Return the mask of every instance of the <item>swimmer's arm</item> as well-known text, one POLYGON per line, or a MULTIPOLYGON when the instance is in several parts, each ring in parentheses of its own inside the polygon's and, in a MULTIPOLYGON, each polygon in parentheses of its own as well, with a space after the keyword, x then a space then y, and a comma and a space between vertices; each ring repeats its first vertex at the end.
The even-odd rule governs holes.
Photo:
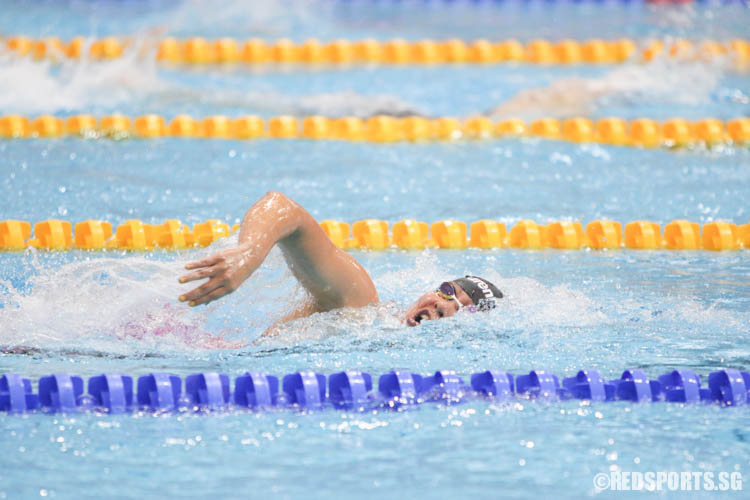
POLYGON ((279 245, 292 273, 311 295, 317 308, 309 313, 344 307, 359 307, 378 302, 377 292, 367 272, 352 256, 335 246, 312 216, 296 202, 277 191, 270 191, 249 209, 241 225, 238 246, 186 265, 186 269, 195 271, 180 278, 181 283, 208 278, 207 282, 180 297, 184 301, 189 301, 191 305, 205 304, 218 299, 234 291, 258 268, 274 245, 279 245))

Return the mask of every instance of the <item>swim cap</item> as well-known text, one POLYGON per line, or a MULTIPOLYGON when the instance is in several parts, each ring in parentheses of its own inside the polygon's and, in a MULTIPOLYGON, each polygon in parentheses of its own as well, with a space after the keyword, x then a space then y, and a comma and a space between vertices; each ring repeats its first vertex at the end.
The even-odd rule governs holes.
POLYGON ((496 300, 503 297, 502 292, 492 283, 482 278, 467 275, 466 277, 453 280, 471 299, 473 303, 480 311, 484 311, 492 309, 496 307, 496 300))

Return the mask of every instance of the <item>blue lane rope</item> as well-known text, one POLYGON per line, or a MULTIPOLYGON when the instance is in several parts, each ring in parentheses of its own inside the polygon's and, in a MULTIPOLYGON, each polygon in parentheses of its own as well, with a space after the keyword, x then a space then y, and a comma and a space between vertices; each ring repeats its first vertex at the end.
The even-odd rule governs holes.
POLYGON ((278 377, 261 372, 248 372, 235 378, 233 392, 229 375, 212 372, 191 374, 183 381, 179 376, 166 373, 153 373, 139 377, 135 386, 131 376, 112 373, 89 377, 85 393, 83 377, 67 374, 57 374, 41 377, 38 382, 38 393, 34 393, 31 381, 17 373, 0 376, 0 411, 11 413, 41 412, 46 413, 67 413, 97 411, 109 413, 190 411, 203 412, 233 409, 265 410, 272 409, 311 410, 333 408, 358 411, 404 407, 430 402, 453 404, 480 399, 507 402, 525 399, 554 400, 580 399, 595 402, 626 401, 644 403, 658 402, 711 403, 727 406, 746 405, 750 400, 750 372, 727 368, 710 373, 707 387, 702 387, 700 377, 689 369, 675 370, 651 379, 641 370, 625 370, 619 379, 606 381, 597 370, 580 370, 575 376, 561 379, 546 370, 532 370, 528 374, 516 375, 501 370, 490 370, 472 374, 468 385, 452 370, 441 370, 426 376, 406 370, 394 370, 379 376, 377 391, 373 390, 373 380, 370 374, 352 370, 326 376, 312 371, 302 371, 285 375, 280 382, 278 377))

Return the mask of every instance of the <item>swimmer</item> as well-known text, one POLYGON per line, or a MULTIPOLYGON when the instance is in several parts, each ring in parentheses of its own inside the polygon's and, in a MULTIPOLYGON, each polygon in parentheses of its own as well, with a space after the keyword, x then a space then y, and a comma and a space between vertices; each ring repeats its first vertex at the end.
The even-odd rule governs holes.
MULTIPOLYGON (((207 304, 233 292, 262 264, 272 247, 278 244, 293 275, 310 294, 311 299, 280 322, 285 322, 312 314, 347 307, 363 307, 378 302, 378 294, 368 273, 350 254, 335 246, 314 218, 301 206, 280 192, 270 191, 253 205, 244 216, 240 229, 237 247, 225 250, 186 265, 187 270, 194 271, 179 278, 180 284, 208 278, 205 283, 179 297, 179 301, 186 301, 192 306, 207 304)), ((482 278, 467 276, 442 283, 433 290, 424 294, 404 312, 402 319, 407 326, 415 326, 426 320, 433 320, 452 316, 463 309, 472 312, 492 309, 503 295, 497 287, 482 278)))

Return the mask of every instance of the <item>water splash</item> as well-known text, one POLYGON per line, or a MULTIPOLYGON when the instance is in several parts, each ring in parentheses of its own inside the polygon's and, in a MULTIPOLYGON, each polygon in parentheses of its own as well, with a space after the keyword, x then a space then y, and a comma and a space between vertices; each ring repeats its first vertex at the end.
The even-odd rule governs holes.
POLYGON ((347 345, 357 345, 393 341, 404 347, 424 344, 439 345, 441 341, 451 345, 458 345, 470 339, 487 339, 487 331, 506 332, 511 331, 540 332, 550 327, 561 329, 568 327, 593 328, 610 320, 597 302, 583 293, 566 285, 548 287, 531 278, 506 278, 490 267, 483 267, 472 271, 496 284, 506 294, 492 313, 463 313, 438 321, 429 322, 414 328, 408 328, 402 321, 402 314, 409 304, 441 282, 469 272, 458 273, 446 269, 438 263, 437 253, 426 251, 415 256, 413 264, 405 268, 374 276, 374 280, 382 303, 358 310, 346 309, 317 314, 288 323, 280 328, 277 336, 259 339, 260 344, 281 346, 305 342, 337 341, 337 349, 347 345))
MULTIPOLYGON (((273 299, 273 294, 265 294, 258 282, 264 280, 272 287, 281 284, 272 275, 286 272, 282 257, 276 252, 242 290, 225 300, 205 308, 190 308, 175 299, 190 288, 178 283, 177 277, 185 273, 183 264, 237 242, 235 238, 229 238, 210 249, 173 255, 171 260, 157 260, 146 255, 130 254, 121 258, 107 257, 84 258, 66 264, 45 266, 38 262, 33 250, 23 256, 33 271, 22 291, 4 283, 3 306, 0 310, 0 322, 3 326, 2 343, 6 350, 17 350, 41 348, 90 350, 129 355, 152 352, 168 352, 189 349, 236 349, 248 344, 248 328, 268 320, 261 310, 273 299), (255 310, 253 320, 238 321, 234 312, 244 300, 260 305, 261 311, 255 310)), ((251 340, 257 333, 250 333, 251 340)))
MULTIPOLYGON (((260 90, 245 90, 230 88, 217 89, 203 79, 194 86, 185 81, 162 73, 156 61, 152 43, 145 37, 126 49, 122 58, 105 61, 91 61, 86 59, 71 61, 63 58, 62 62, 36 61, 28 57, 20 58, 12 54, 0 52, 0 108, 6 113, 30 114, 83 112, 88 113, 110 113, 119 111, 129 115, 134 112, 156 112, 176 114, 195 109, 196 103, 200 103, 200 109, 211 109, 213 113, 236 115, 238 111, 266 115, 286 114, 300 116, 312 115, 369 117, 378 113, 397 116, 423 114, 417 107, 397 97, 386 94, 376 95, 365 95, 352 91, 345 91, 298 96, 286 95, 271 87, 260 90), (132 109, 132 102, 138 102, 136 109, 132 109)), ((252 70, 254 74, 268 73, 272 69, 252 70)), ((188 67, 184 72, 188 74, 199 70, 188 67)), ((225 71, 245 71, 241 67, 225 71)))
POLYGON ((44 265, 37 262, 35 251, 19 256, 32 270, 23 291, 5 282, 0 317, 4 352, 63 351, 72 353, 129 356, 164 356, 189 351, 189 357, 207 350, 227 350, 238 355, 261 356, 268 352, 296 353, 302 357, 319 353, 334 360, 349 356, 366 357, 381 353, 431 364, 432 358, 419 361, 418 352, 473 353, 480 361, 491 354, 495 362, 510 367, 535 360, 557 363, 558 356, 578 360, 576 352, 590 352, 590 359, 608 360, 607 356, 643 356, 641 345, 659 346, 655 352, 679 353, 687 359, 702 344, 731 353, 745 354, 710 333, 720 331, 730 337, 741 333, 749 315, 723 309, 717 304, 705 304, 690 296, 675 297, 651 290, 644 294, 625 289, 601 294, 573 275, 571 283, 548 285, 526 276, 508 277, 499 273, 490 257, 474 263, 443 259, 439 252, 429 251, 406 256, 396 269, 376 265, 373 275, 382 303, 361 309, 343 309, 311 315, 282 325, 274 337, 262 337, 264 331, 306 299, 306 293, 290 275, 280 251, 273 250, 264 264, 238 291, 204 308, 189 308, 175 299, 188 288, 177 282, 185 263, 236 244, 236 236, 221 241, 207 249, 163 256, 129 254, 121 257, 80 255, 76 261, 61 265, 44 265), (495 283, 505 294, 497 309, 485 314, 461 314, 408 329, 401 321, 402 311, 416 298, 442 281, 468 273, 480 275, 495 283))
POLYGON ((152 261, 140 256, 130 256, 124 259, 106 258, 69 263, 55 268, 36 268, 38 273, 28 279, 29 294, 11 289, 0 312, 0 320, 3 325, 3 344, 7 346, 92 348, 113 352, 129 352, 148 342, 147 331, 154 331, 165 346, 177 347, 181 342, 185 345, 201 342, 201 334, 189 328, 194 322, 177 308, 165 307, 179 293, 174 278, 178 269, 175 262, 152 261), (140 328, 134 329, 134 323, 138 323, 140 328))
POLYGON ((488 113, 494 119, 517 117, 528 120, 546 117, 561 117, 593 115, 600 108, 619 106, 625 107, 653 105, 696 106, 709 102, 722 76, 729 66, 727 61, 718 60, 713 62, 682 61, 661 57, 648 64, 627 64, 616 68, 597 78, 565 78, 557 80, 545 87, 524 90, 488 113))
MULTIPOLYGON (((123 53, 123 57, 107 61, 68 60, 61 56, 59 64, 48 60, 36 61, 28 57, 18 57, 9 53, 0 53, 0 109, 14 113, 50 113, 82 111, 91 112, 100 109, 113 110, 145 95, 166 94, 171 86, 157 75, 155 57, 144 55, 145 47, 153 41, 153 37, 141 37, 123 53)), ((83 45, 86 52, 93 40, 89 39, 83 45)))

